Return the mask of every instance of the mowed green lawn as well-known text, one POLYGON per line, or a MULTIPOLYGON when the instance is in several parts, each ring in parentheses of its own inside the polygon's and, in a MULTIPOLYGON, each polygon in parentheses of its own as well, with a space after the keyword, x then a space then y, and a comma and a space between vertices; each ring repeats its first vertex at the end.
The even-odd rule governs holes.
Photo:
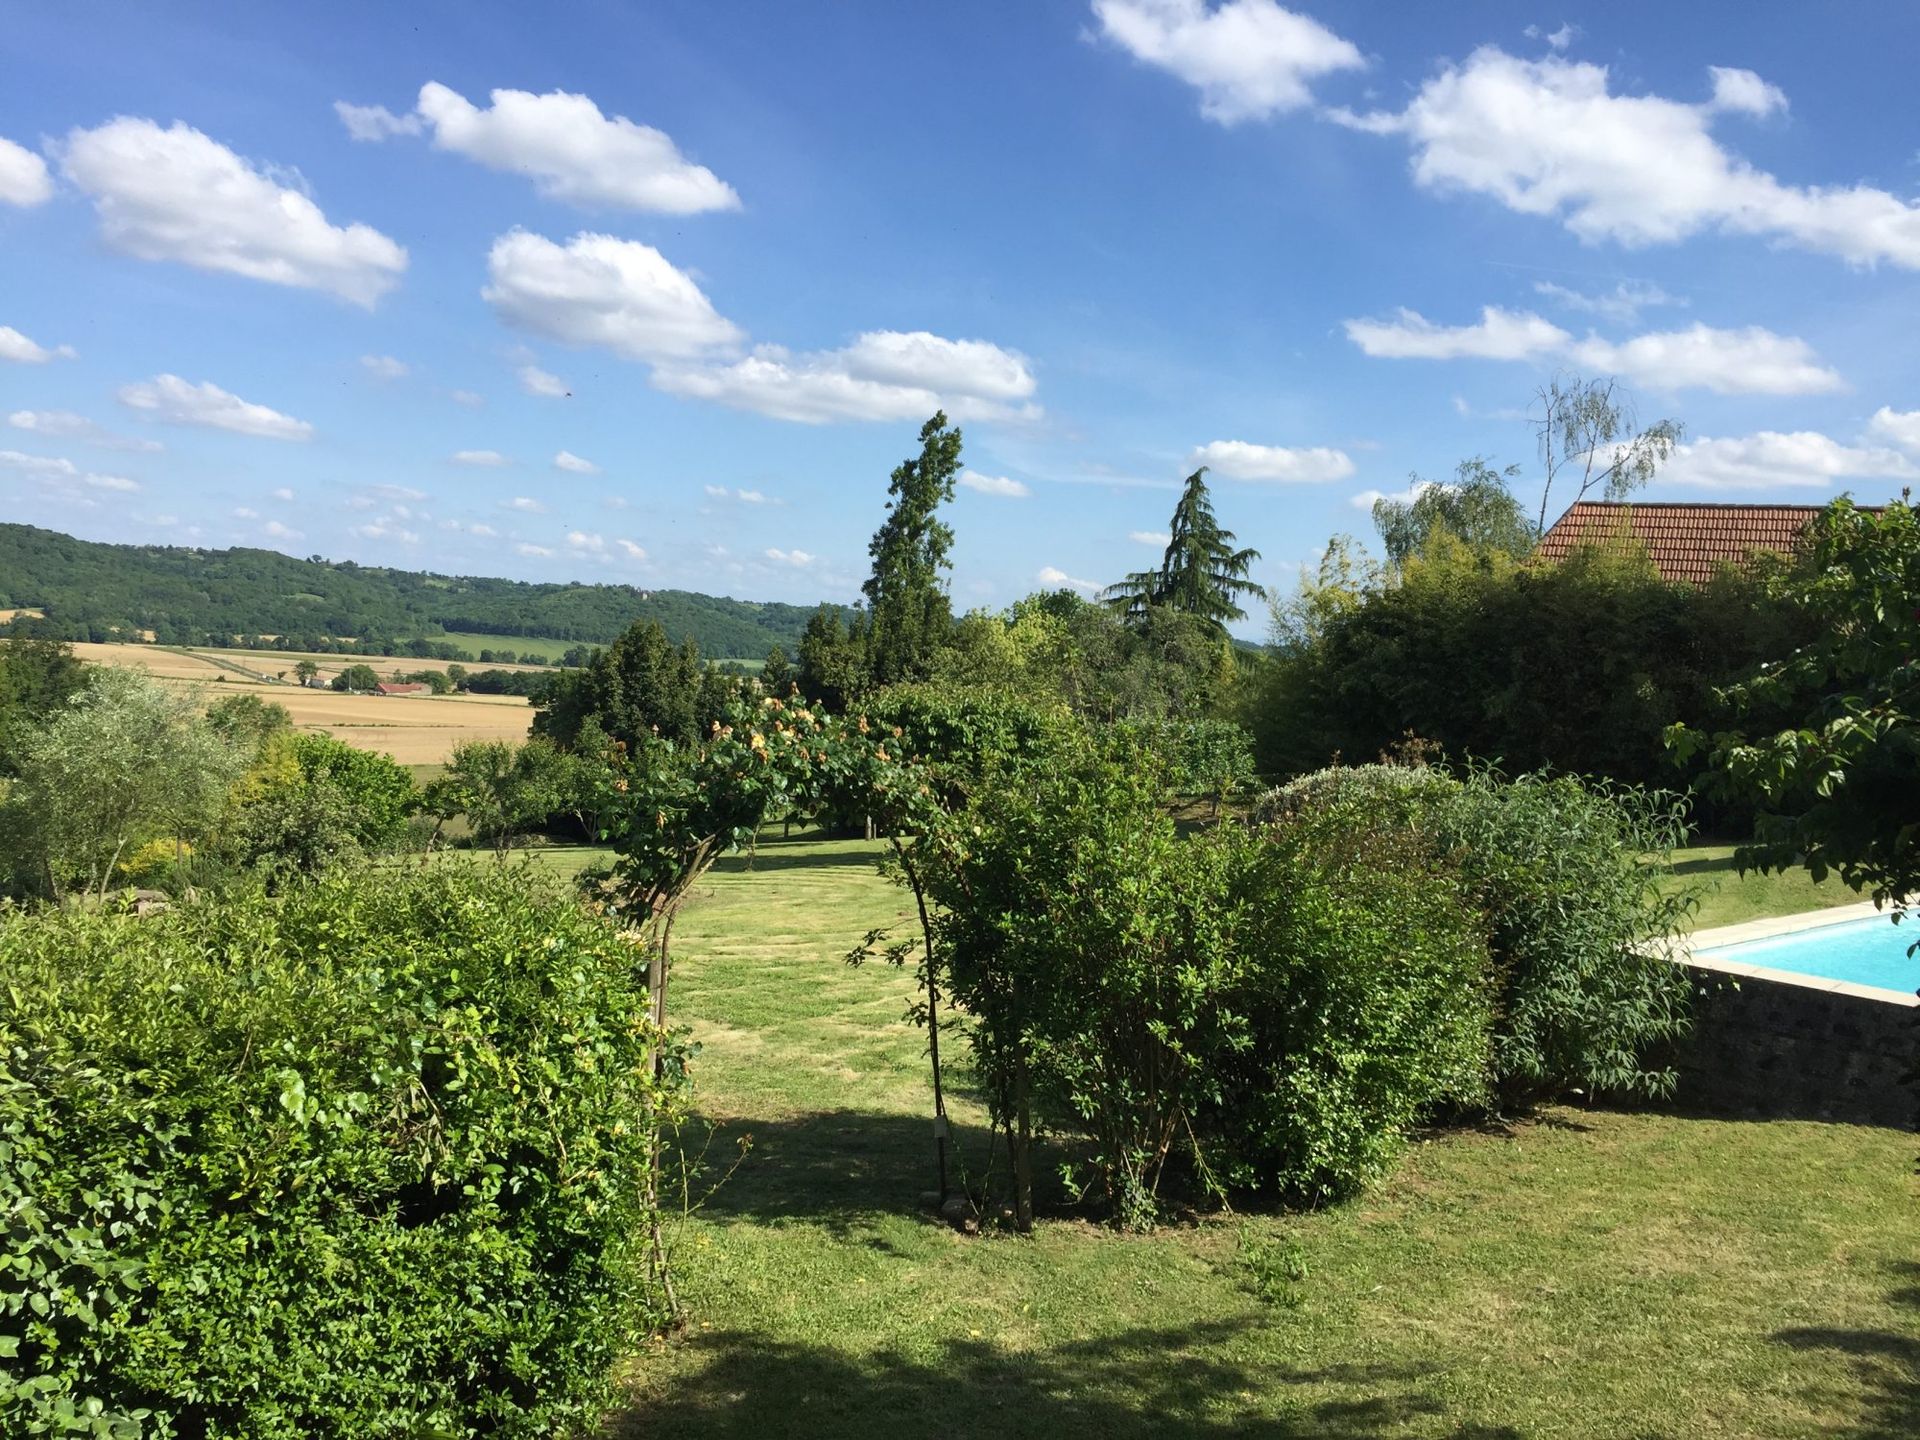
MULTIPOLYGON (((1567 1107, 1504 1129, 1438 1135, 1414 1148, 1391 1181, 1356 1204, 1312 1215, 1248 1212, 1126 1237, 1075 1218, 1057 1201, 1033 1238, 961 1236, 919 1214, 917 1198, 933 1181, 924 1035, 902 1022, 912 976, 841 958, 871 925, 908 925, 908 904, 872 873, 873 846, 777 841, 717 869, 679 922, 672 1005, 703 1046, 695 1071, 702 1109, 720 1126, 706 1155, 710 1173, 752 1142, 738 1171, 676 1235, 676 1261, 690 1326, 643 1349, 628 1369, 630 1404, 612 1430, 627 1437, 1256 1436, 1619 1437, 1909 1436, 1920 1432, 1920 1198, 1912 1134, 1811 1123, 1743 1123, 1567 1107)), ((983 1111, 961 1083, 955 1107, 966 1164, 984 1165, 983 1111)))
POLYGON ((1741 876, 1733 860, 1735 846, 1726 844, 1688 846, 1673 853, 1672 884, 1696 890, 1700 902, 1692 918, 1692 928, 1703 929, 1735 924, 1751 920, 1855 903, 1871 897, 1853 891, 1831 875, 1817 885, 1803 868, 1765 875, 1754 871, 1741 876))

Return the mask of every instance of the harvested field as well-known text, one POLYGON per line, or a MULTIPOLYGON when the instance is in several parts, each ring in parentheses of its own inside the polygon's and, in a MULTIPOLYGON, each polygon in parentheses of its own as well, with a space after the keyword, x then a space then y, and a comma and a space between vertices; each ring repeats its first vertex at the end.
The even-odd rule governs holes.
POLYGON ((4 624, 18 617, 26 617, 34 619, 44 619, 44 613, 37 609, 20 607, 18 608, 0 608, 0 624, 4 624))
POLYGON ((300 730, 325 731, 356 747, 387 753, 403 765, 443 764, 461 740, 522 740, 528 735, 534 711, 523 698, 511 696, 394 696, 350 695, 250 680, 232 666, 265 658, 258 652, 209 652, 185 654, 154 647, 81 643, 74 646, 75 653, 88 663, 138 667, 169 683, 203 686, 208 701, 235 692, 253 693, 286 707, 300 730))

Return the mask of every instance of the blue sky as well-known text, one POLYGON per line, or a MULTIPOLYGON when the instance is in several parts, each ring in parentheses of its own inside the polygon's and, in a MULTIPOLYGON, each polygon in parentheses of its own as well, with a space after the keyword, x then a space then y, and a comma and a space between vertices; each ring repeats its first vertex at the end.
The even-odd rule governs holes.
POLYGON ((1920 474, 1920 213, 1909 61, 1920 49, 1920 10, 1619 4, 1585 14, 1506 5, 1282 8, 1265 0, 1106 0, 969 6, 577 3, 561 8, 465 4, 20 6, 0 42, 0 514, 93 538, 268 547, 440 571, 629 582, 798 601, 854 596, 892 468, 936 402, 961 419, 972 478, 954 503, 956 601, 999 606, 1042 584, 1101 584, 1150 561, 1181 476, 1211 462, 1221 518, 1265 555, 1257 578, 1285 588, 1335 531, 1371 535, 1365 500, 1478 455, 1522 464, 1521 492, 1538 493, 1526 401, 1556 369, 1619 375, 1645 419, 1681 419, 1688 441, 1649 494, 1668 499, 1883 499, 1920 474))

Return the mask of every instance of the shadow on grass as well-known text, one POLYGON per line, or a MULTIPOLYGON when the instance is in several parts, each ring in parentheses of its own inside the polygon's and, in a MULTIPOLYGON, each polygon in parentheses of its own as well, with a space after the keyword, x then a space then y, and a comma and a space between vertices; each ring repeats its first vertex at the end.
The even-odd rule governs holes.
POLYGON ((1771 1337, 1776 1343, 1801 1352, 1835 1352, 1846 1356, 1855 1370, 1868 1407, 1857 1426, 1834 1432, 1851 1440, 1910 1440, 1920 1433, 1920 1262, 1901 1262, 1888 1268, 1898 1284, 1888 1295, 1893 1304, 1912 1317, 1913 1323, 1899 1330, 1869 1330, 1817 1327, 1782 1330, 1771 1337))
POLYGON ((1171 1328, 1143 1328, 1035 1351, 1007 1352, 982 1339, 949 1339, 909 1355, 896 1346, 863 1355, 732 1331, 685 1339, 690 1361, 667 1392, 636 1403, 610 1427, 616 1437, 799 1437, 1036 1436, 1056 1440, 1084 1436, 1110 1440, 1204 1440, 1208 1437, 1370 1437, 1425 1419, 1428 1433, 1468 1440, 1520 1440, 1517 1429, 1476 1425, 1445 1427, 1445 1405, 1424 1386, 1437 1376, 1433 1368, 1349 1363, 1315 1370, 1251 1363, 1235 1355, 1238 1340, 1259 1322, 1244 1320, 1171 1328), (1250 1413, 1255 1400, 1290 1411, 1283 1417, 1250 1413), (1353 1397, 1328 1397, 1322 1386, 1360 1390, 1353 1397), (1285 1391, 1301 1391, 1290 1406, 1285 1391))
POLYGON ((722 857, 712 866, 715 874, 740 874, 815 869, 873 869, 879 852, 866 850, 824 851, 810 844, 803 846, 796 842, 789 848, 784 842, 764 843, 758 849, 722 857))

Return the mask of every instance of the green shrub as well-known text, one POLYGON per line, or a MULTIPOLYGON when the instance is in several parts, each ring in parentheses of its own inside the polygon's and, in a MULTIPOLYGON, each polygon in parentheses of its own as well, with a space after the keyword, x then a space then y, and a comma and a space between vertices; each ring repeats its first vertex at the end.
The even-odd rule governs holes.
POLYGON ((283 895, 189 904, 147 921, 75 910, 0 913, 0 1208, 11 1219, 0 1244, 0 1433, 234 1437, 546 1435, 592 1418, 607 1397, 609 1366, 645 1320, 633 1248, 644 1231, 651 1125, 660 1105, 632 949, 609 927, 515 871, 449 866, 326 877, 283 895))
POLYGON ((1423 836, 1433 853, 1456 865, 1488 930, 1498 986, 1493 1062, 1499 1090, 1509 1100, 1523 1100, 1573 1090, 1653 1094, 1671 1087, 1671 1073, 1648 1060, 1685 1030, 1689 985, 1684 971, 1658 956, 1681 927, 1689 900, 1660 889, 1665 857, 1685 833, 1684 807, 1674 797, 1565 776, 1529 775, 1510 780, 1482 767, 1459 779, 1438 768, 1376 765, 1316 771, 1272 792, 1256 806, 1256 818, 1322 834, 1385 825, 1423 836))

